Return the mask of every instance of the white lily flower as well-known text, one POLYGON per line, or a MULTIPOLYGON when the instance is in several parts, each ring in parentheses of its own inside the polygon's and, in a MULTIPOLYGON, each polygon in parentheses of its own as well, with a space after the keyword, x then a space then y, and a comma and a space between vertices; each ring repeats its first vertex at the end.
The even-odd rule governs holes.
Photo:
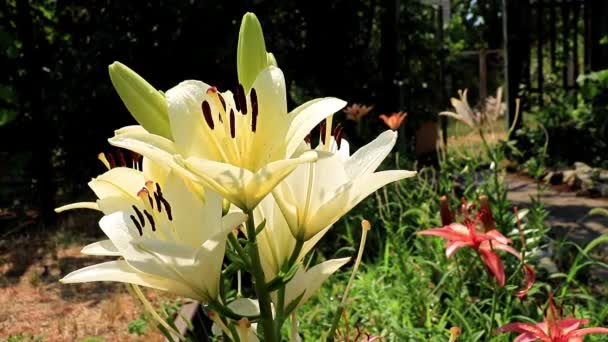
POLYGON ((458 91, 460 99, 454 98, 450 99, 452 105, 457 112, 452 112, 446 111, 438 113, 441 115, 448 116, 458 120, 464 123, 468 126, 475 129, 479 127, 481 123, 481 119, 479 113, 474 112, 471 108, 468 102, 467 97, 467 90, 465 89, 464 91, 460 90, 458 91))
MULTIPOLYGON (((82 253, 92 255, 119 256, 124 259, 94 265, 72 272, 60 280, 64 283, 75 283, 97 281, 116 281, 151 287, 206 302, 214 299, 218 296, 219 280, 227 235, 247 218, 243 213, 233 213, 222 217, 222 198, 213 192, 208 192, 204 202, 189 190, 181 178, 173 172, 163 173, 163 169, 147 166, 144 160, 145 174, 156 174, 161 182, 155 182, 145 177, 144 172, 122 167, 112 169, 88 183, 99 198, 97 202, 98 208, 106 214, 100 221, 100 226, 109 239, 93 243, 83 248, 82 253)), ((92 208, 85 203, 61 207, 58 211, 80 207, 92 208)))
MULTIPOLYGON (((266 280, 269 281, 276 277, 293 252, 296 245, 296 240, 293 236, 286 221, 272 196, 268 195, 253 212, 256 224, 260 224, 266 218, 265 227, 256 238, 260 247, 260 257, 266 280)), ((294 277, 287 283, 285 291, 285 306, 304 292, 304 297, 299 301, 298 306, 303 304, 316 292, 327 278, 350 260, 350 258, 334 259, 324 262, 306 270, 302 264, 303 259, 331 227, 327 227, 304 243, 300 252, 295 261, 300 266, 294 277)), ((276 292, 272 296, 274 304, 278 306, 276 292)))
POLYGON ((344 107, 345 102, 335 98, 323 98, 309 101, 288 114, 285 83, 282 71, 271 65, 259 73, 250 90, 246 93, 242 86, 238 86, 236 94, 229 92, 219 92, 216 88, 199 81, 185 81, 165 93, 173 141, 142 132, 136 133, 118 131, 116 136, 109 140, 111 144, 137 152, 159 163, 165 163, 181 169, 206 187, 217 192, 245 211, 251 210, 282 180, 300 164, 316 160, 317 155, 313 150, 300 154, 294 153, 307 134, 323 119, 344 107))
POLYGON ((294 237, 305 241, 310 239, 327 227, 331 225, 369 195, 386 184, 416 175, 415 171, 394 170, 374 172, 379 165, 392 149, 398 136, 395 131, 388 130, 350 156, 347 142, 342 139, 340 148, 333 140, 330 146, 330 152, 323 152, 319 151, 320 157, 316 162, 300 166, 273 190, 273 196, 282 212, 294 237))

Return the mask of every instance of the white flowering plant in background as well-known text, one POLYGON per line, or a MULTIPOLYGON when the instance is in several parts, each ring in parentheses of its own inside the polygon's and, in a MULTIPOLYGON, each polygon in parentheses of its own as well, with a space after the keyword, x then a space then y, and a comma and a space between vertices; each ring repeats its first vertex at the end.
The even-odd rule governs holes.
MULTIPOLYGON (((223 91, 201 81, 187 80, 164 92, 159 91, 126 66, 116 61, 109 67, 110 77, 118 94, 139 125, 120 128, 109 141, 112 145, 144 156, 130 167, 118 167, 105 156, 99 155, 109 170, 88 183, 98 198, 95 202, 72 203, 56 210, 61 211, 78 208, 98 209, 104 215, 98 224, 108 238, 84 247, 82 253, 92 255, 115 256, 116 260, 89 266, 66 275, 61 281, 65 283, 112 281, 127 283, 165 329, 178 339, 183 339, 172 325, 156 315, 138 286, 143 286, 169 292, 199 301, 214 324, 214 331, 228 341, 299 341, 297 310, 318 290, 325 279, 349 262, 350 258, 335 259, 312 265, 304 262, 307 255, 337 221, 362 200, 386 184, 414 176, 416 172, 401 170, 375 171, 396 143, 397 132, 388 130, 352 154, 348 143, 337 130, 332 134, 332 115, 346 105, 345 101, 330 97, 311 100, 290 111, 287 107, 285 79, 272 54, 267 52, 260 23, 253 13, 247 13, 242 19, 237 48, 238 85, 235 91, 223 91), (325 128, 319 138, 307 139, 311 131, 323 121, 325 128), (250 291, 241 290, 241 276, 253 280, 250 291), (283 323, 291 319, 290 336, 281 336, 283 323), (238 289, 229 288, 237 278, 238 289)), ((358 266, 369 223, 364 221, 361 247, 353 270, 358 266)))

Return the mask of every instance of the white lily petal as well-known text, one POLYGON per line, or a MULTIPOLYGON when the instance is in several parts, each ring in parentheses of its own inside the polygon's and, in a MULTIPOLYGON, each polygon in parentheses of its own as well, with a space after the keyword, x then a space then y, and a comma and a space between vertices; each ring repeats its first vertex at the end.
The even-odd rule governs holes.
POLYGON ((204 243, 197 252, 194 262, 194 269, 199 276, 200 281, 202 282, 206 293, 211 299, 215 299, 219 294, 219 282, 224 255, 227 235, 231 233, 230 231, 224 231, 217 234, 212 238, 204 243), (200 275, 205 275, 204 277, 200 277, 200 275))
POLYGON ((76 209, 87 209, 100 210, 98 204, 95 202, 76 202, 78 203, 74 203, 55 208, 55 213, 60 213, 64 211, 76 209))
POLYGON ((289 127, 286 135, 287 139, 286 155, 291 157, 306 135, 322 120, 343 108, 347 102, 336 98, 328 97, 316 99, 306 102, 289 113, 289 127))
MULTIPOLYGON (((99 224, 102 230, 110 239, 114 245, 120 252, 130 266, 141 272, 165 278, 175 278, 175 273, 160 262, 158 256, 151 254, 142 247, 141 243, 143 240, 125 212, 117 212, 105 216, 100 220, 99 224)), ((194 255, 194 249, 187 249, 187 246, 182 246, 182 252, 194 255)))
POLYGON ((276 161, 268 164, 254 174, 251 171, 228 164, 216 162, 198 158, 190 158, 185 161, 186 167, 196 175, 200 177, 201 183, 215 191, 243 210, 247 211, 252 209, 281 181, 300 164, 313 161, 317 158, 317 154, 311 151, 296 158, 276 161))
POLYGON ((78 283, 100 281, 110 281, 134 284, 171 292, 189 298, 198 299, 201 297, 191 289, 180 282, 151 275, 138 272, 122 260, 116 260, 102 263, 83 268, 70 273, 61 279, 60 282, 65 283, 78 283))
POLYGON ((121 256, 120 252, 109 239, 96 242, 92 243, 84 247, 81 251, 82 254, 90 255, 107 256, 121 256))
POLYGON ((189 158, 184 161, 187 169, 195 175, 199 177, 199 181, 205 186, 216 192, 236 205, 240 208, 245 209, 246 198, 244 198, 245 185, 253 176, 251 171, 228 164, 199 158, 189 158))
POLYGON ((221 218, 221 223, 222 231, 231 231, 237 228, 247 219, 247 215, 241 212, 231 212, 221 218))
POLYGON ((246 317, 256 316, 260 314, 259 301, 247 298, 238 298, 232 302, 227 305, 228 308, 235 313, 241 316, 248 316, 246 317))
POLYGON ((206 98, 206 93, 210 86, 204 82, 192 80, 188 80, 180 83, 166 92, 166 97, 168 106, 168 110, 173 138, 179 152, 185 156, 192 156, 205 158, 209 156, 209 149, 214 144, 204 143, 200 141, 211 134, 203 120, 201 108, 202 101, 206 98))
POLYGON ((176 162, 173 156, 177 154, 177 150, 175 144, 171 141, 163 137, 147 133, 128 133, 126 134, 120 134, 108 139, 109 143, 114 146, 124 148, 140 154, 150 159, 159 165, 163 165, 168 168, 172 168, 176 166, 176 162))
POLYGON ((362 147, 346 160, 344 167, 347 174, 350 179, 354 179, 365 174, 374 172, 377 168, 390 152, 393 148, 397 139, 397 132, 392 130, 386 130, 370 143, 362 147))
POLYGON ((113 196, 124 196, 136 198, 138 192, 145 184, 145 180, 142 173, 134 169, 123 167, 116 167, 91 180, 88 184, 89 186, 100 199, 113 196))
POLYGON ((131 126, 126 126, 118 129, 114 131, 115 135, 128 134, 144 134, 149 133, 145 128, 140 125, 129 125, 131 126))
POLYGON ((248 184, 246 184, 248 197, 248 208, 253 208, 268 194, 286 177, 301 164, 309 163, 317 160, 318 156, 317 152, 313 151, 309 151, 296 158, 275 161, 268 164, 263 168, 256 172, 248 184))
POLYGON ((311 238, 329 225, 335 223, 336 221, 369 195, 386 184, 406 178, 415 176, 417 172, 398 170, 386 171, 364 175, 349 183, 344 185, 342 189, 333 198, 321 205, 314 215, 308 215, 309 221, 305 223, 305 232, 298 232, 305 235, 305 239, 311 238))
POLYGON ((350 260, 350 258, 342 258, 340 259, 332 259, 319 264, 305 271, 301 267, 297 272, 293 279, 286 285, 285 301, 286 305, 288 304, 300 295, 305 291, 304 295, 298 304, 299 306, 305 303, 320 287, 327 278, 350 260))
POLYGON ((206 193, 204 202, 186 186, 183 179, 174 172, 170 172, 163 186, 163 193, 168 202, 171 203, 173 220, 172 224, 180 242, 193 248, 197 248, 210 237, 216 234, 221 227, 222 198, 217 193, 210 191, 206 193))

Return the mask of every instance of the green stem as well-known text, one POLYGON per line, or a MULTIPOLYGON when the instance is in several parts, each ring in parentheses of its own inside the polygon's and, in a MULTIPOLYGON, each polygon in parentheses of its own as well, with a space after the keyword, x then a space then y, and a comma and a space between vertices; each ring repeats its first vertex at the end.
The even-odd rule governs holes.
MULTIPOLYGON (((285 283, 278 289, 278 301, 276 309, 275 307, 276 315, 276 327, 278 336, 280 336, 280 331, 282 326, 287 318, 285 310, 285 283)), ((301 239, 297 239, 293 250, 287 262, 282 265, 282 272, 284 273, 289 271, 297 261, 304 244, 304 240, 301 239)))
POLYGON ((494 322, 494 318, 496 309, 498 293, 498 287, 496 281, 494 284, 494 293, 492 299, 492 306, 491 310, 490 319, 488 330, 488 335, 487 333, 488 338, 492 335, 492 331, 494 322))
POLYGON ((254 279, 256 294, 257 294, 260 308, 261 323, 264 334, 264 340, 268 342, 279 342, 274 326, 270 295, 266 288, 265 277, 262 266, 257 241, 255 225, 252 212, 247 212, 248 217, 246 226, 247 232, 247 237, 251 246, 250 251, 251 267, 250 271, 254 279))

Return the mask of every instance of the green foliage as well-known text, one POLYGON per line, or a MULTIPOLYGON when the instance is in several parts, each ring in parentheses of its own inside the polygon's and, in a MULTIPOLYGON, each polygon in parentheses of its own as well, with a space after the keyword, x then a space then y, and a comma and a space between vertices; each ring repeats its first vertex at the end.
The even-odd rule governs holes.
POLYGON ((6 340, 6 342, 42 342, 43 338, 39 336, 32 335, 27 333, 20 333, 16 335, 10 335, 6 340))
POLYGON ((548 138, 547 152, 553 165, 568 164, 580 161, 599 167, 608 166, 608 162, 605 157, 608 153, 608 143, 605 138, 608 133, 608 69, 583 75, 577 79, 579 89, 573 94, 564 91, 557 87, 549 86, 544 106, 535 106, 528 112, 524 113, 524 117, 532 117, 533 121, 523 128, 517 131, 515 135, 520 151, 525 151, 518 159, 524 161, 533 159, 540 149, 544 148, 543 144, 548 138), (572 144, 572 138, 576 139, 576 144, 572 144))
MULTIPOLYGON (((590 266, 608 268, 591 254, 591 250, 607 240, 605 236, 597 239, 584 248, 550 239, 545 221, 549 213, 538 199, 533 199, 530 207, 515 213, 507 197, 501 164, 513 144, 501 144, 486 150, 487 158, 462 155, 443 157, 440 170, 424 169, 420 171, 417 181, 407 180, 386 187, 361 204, 336 227, 336 239, 355 247, 359 239, 359 221, 364 218, 372 221, 373 227, 368 236, 364 263, 359 272, 347 302, 346 319, 338 326, 341 332, 358 330, 373 335, 381 335, 385 341, 447 341, 452 327, 460 327, 462 334, 459 340, 505 342, 513 340, 509 334, 494 335, 494 329, 511 321, 538 322, 543 321, 543 309, 549 291, 553 291, 558 298, 576 309, 577 317, 590 318, 590 326, 601 326, 608 314, 603 304, 608 298, 606 291, 588 283, 590 266), (523 301, 513 296, 523 282, 520 260, 508 254, 501 254, 507 278, 505 289, 496 288, 484 265, 474 251, 465 249, 458 252, 451 258, 446 258, 443 239, 414 236, 417 231, 440 226, 438 198, 447 194, 452 208, 459 206, 461 196, 474 203, 481 194, 489 196, 493 215, 499 230, 513 240, 513 246, 523 252, 526 263, 532 264, 537 272, 537 281, 523 301), (562 257, 560 272, 551 274, 539 262, 552 250, 556 260, 562 257), (566 259, 563 254, 569 247, 573 246, 566 259)), ((321 340, 325 338, 348 277, 345 272, 329 279, 318 294, 299 311, 303 340, 321 340)), ((320 254, 331 255, 354 254, 354 247, 336 251, 334 243, 327 243, 320 254)), ((411 168, 411 162, 396 157, 384 166, 411 168)), ((547 155, 542 147, 535 162, 537 171, 542 173, 547 155)), ((602 336, 587 336, 588 341, 601 341, 602 336)))
POLYGON ((148 318, 142 315, 137 319, 133 320, 128 323, 128 330, 129 334, 134 334, 140 336, 141 336, 145 335, 148 325, 148 318))
POLYGON ((104 342, 107 340, 101 337, 87 337, 83 339, 79 342, 104 342))

